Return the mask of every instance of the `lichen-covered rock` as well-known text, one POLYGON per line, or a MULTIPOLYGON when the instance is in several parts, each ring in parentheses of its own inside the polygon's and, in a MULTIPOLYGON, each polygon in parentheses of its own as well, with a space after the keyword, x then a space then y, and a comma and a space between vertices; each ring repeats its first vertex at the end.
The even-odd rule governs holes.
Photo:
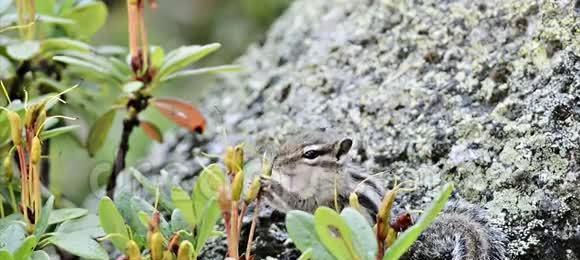
MULTIPOLYGON (((578 1, 560 0, 533 1, 519 0, 472 1, 326 0, 296 0, 270 31, 264 43, 251 49, 239 61, 246 68, 243 73, 226 77, 205 99, 205 110, 210 118, 208 140, 200 150, 218 154, 228 142, 248 140, 260 147, 272 142, 296 127, 331 128, 350 136, 358 143, 352 156, 371 171, 390 170, 389 179, 414 180, 418 190, 399 203, 420 209, 435 193, 440 184, 450 181, 455 182, 460 194, 468 200, 489 209, 491 216, 508 233, 508 252, 511 259, 580 259, 580 40, 580 5, 578 1), (233 140, 224 140, 224 128, 233 140)), ((191 155, 192 139, 180 133, 178 139, 155 153, 154 170, 166 166, 191 175, 197 165, 191 155)))

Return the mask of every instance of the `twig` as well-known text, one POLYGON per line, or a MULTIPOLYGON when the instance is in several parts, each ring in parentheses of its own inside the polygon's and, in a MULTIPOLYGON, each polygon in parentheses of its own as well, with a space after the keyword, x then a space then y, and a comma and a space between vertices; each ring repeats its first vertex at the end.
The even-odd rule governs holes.
POLYGON ((245 202, 242 202, 242 208, 238 218, 238 237, 240 237, 241 227, 242 227, 243 217, 245 216, 248 206, 245 202))
POLYGON ((231 244, 232 236, 231 217, 228 212, 225 212, 225 210, 222 214, 224 219, 226 234, 226 236, 228 244, 228 255, 230 252, 229 253, 230 248, 229 245, 231 244))
POLYGON ((126 166, 126 158, 129 148, 129 143, 130 137, 133 131, 139 124, 138 114, 143 111, 148 107, 148 101, 151 97, 147 95, 136 93, 134 97, 129 100, 127 104, 127 109, 128 113, 127 118, 123 122, 123 127, 121 139, 117 152, 116 158, 107 185, 106 191, 108 196, 112 199, 114 199, 114 193, 116 186, 116 180, 119 174, 126 166))
POLYGON ((11 181, 8 185, 9 195, 10 193, 11 205, 14 213, 18 212, 18 208, 14 193, 14 190, 12 182, 11 181))
POLYGON ((382 238, 381 235, 383 232, 382 228, 384 223, 383 222, 381 218, 377 218, 376 238, 378 243, 378 249, 377 260, 382 260, 384 256, 384 239, 380 239, 382 238))
POLYGON ((260 207, 260 200, 258 197, 255 207, 250 230, 246 249, 245 258, 246 260, 250 260, 251 247, 253 242, 254 233, 255 233, 256 224, 260 207))
POLYGON ((234 258, 235 260, 239 259, 239 249, 238 251, 239 243, 239 228, 238 223, 237 225, 239 215, 238 208, 238 204, 235 200, 232 204, 232 208, 231 229, 231 234, 232 236, 230 248, 230 257, 234 258))
POLYGON ((112 199, 114 199, 114 193, 116 186, 116 180, 119 173, 125 168, 126 164, 125 158, 128 152, 129 146, 129 142, 130 136, 134 129, 138 124, 138 119, 135 117, 129 117, 123 121, 123 125, 122 136, 117 153, 114 165, 106 187, 107 195, 112 199))

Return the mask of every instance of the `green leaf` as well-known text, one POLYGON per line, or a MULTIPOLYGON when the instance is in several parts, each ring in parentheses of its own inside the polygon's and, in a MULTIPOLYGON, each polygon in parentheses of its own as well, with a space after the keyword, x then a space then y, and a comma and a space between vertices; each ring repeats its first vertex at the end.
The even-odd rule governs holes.
POLYGON ((313 252, 312 248, 309 248, 303 252, 297 260, 308 260, 312 259, 313 254, 312 250, 313 252))
POLYGON ((82 233, 72 232, 74 233, 55 233, 54 236, 50 237, 48 241, 58 247, 72 254, 83 258, 90 259, 109 259, 107 252, 94 240, 82 233))
POLYGON ((90 130, 87 140, 86 146, 90 156, 93 157, 96 153, 104 144, 107 138, 109 132, 113 124, 115 117, 116 113, 116 109, 111 109, 108 111, 95 121, 90 130))
POLYGON ((198 46, 197 45, 191 46, 183 46, 176 49, 167 54, 163 63, 159 71, 157 78, 162 79, 166 76, 176 72, 188 66, 204 57, 209 54, 220 48, 221 45, 218 43, 213 43, 208 45, 198 46))
POLYGON ((93 72, 100 78, 109 80, 113 80, 116 82, 121 82, 125 80, 128 76, 122 74, 110 61, 98 56, 91 54, 85 54, 77 52, 67 52, 67 56, 54 56, 53 60, 61 62, 72 66, 76 66, 80 68, 88 71, 93 72))
POLYGON ((204 74, 213 74, 223 72, 236 72, 241 70, 241 67, 236 65, 222 65, 224 66, 219 66, 202 68, 198 69, 186 70, 181 71, 168 75, 161 79, 162 82, 184 77, 188 77, 193 76, 204 74))
POLYGON ((79 128, 79 126, 77 125, 73 125, 69 126, 65 126, 56 128, 50 130, 44 131, 41 132, 40 137, 41 140, 45 140, 51 138, 70 133, 79 128))
POLYGON ((7 260, 13 260, 13 255, 12 257, 11 253, 4 249, 1 249, 0 252, 0 259, 7 260))
POLYGON ((26 238, 22 244, 13 254, 14 258, 17 259, 27 259, 31 256, 33 251, 37 244, 37 240, 35 235, 31 235, 26 238))
POLYGON ((341 216, 332 209, 325 207, 320 207, 315 211, 314 218, 316 234, 324 246, 338 259, 361 259, 354 248, 352 234, 345 220, 341 218, 341 216))
POLYGON ((139 211, 138 216, 139 220, 142 225, 147 227, 149 225, 150 217, 147 213, 143 211, 139 211))
POLYGON ((363 259, 372 260, 376 259, 376 255, 378 250, 378 247, 376 239, 375 234, 372 229, 367 220, 356 210, 352 208, 345 208, 341 213, 342 217, 346 222, 353 235, 355 248, 357 249, 358 255, 364 256, 363 259))
MULTIPOLYGON (((148 178, 142 175, 139 171, 134 168, 129 168, 129 170, 128 170, 133 177, 142 185, 147 192, 153 196, 157 196, 156 195, 158 189, 156 185, 151 182, 148 178)), ((174 206, 172 202, 171 201, 170 195, 160 189, 159 190, 159 204, 164 208, 169 210, 173 210, 174 206)))
POLYGON ((171 191, 172 202, 177 209, 179 209, 185 219, 190 225, 192 228, 196 223, 192 201, 190 197, 184 190, 179 187, 173 187, 171 191))
POLYGON ((37 21, 44 23, 50 24, 63 25, 71 25, 75 24, 75 21, 70 19, 66 19, 61 17, 57 17, 48 15, 37 15, 37 21))
POLYGON ((159 68, 162 64, 165 58, 165 53, 163 48, 159 46, 150 46, 151 66, 152 64, 153 68, 159 68))
POLYGON ((30 59, 39 53, 40 53, 40 43, 36 41, 23 41, 25 42, 21 42, 7 46, 6 49, 7 54, 11 57, 17 60, 26 60, 30 59))
POLYGON ((32 254, 30 259, 33 260, 50 260, 50 258, 48 254, 45 252, 40 250, 38 251, 34 251, 32 254))
MULTIPOLYGON (((52 16, 48 15, 38 14, 36 16, 36 22, 41 23, 48 24, 65 25, 69 25, 74 24, 74 21, 72 20, 59 17, 52 16)), ((4 27, 14 25, 16 25, 18 21, 18 17, 16 13, 9 13, 2 16, 0 16, 0 27, 4 27)), ((5 38, 4 41, 6 41, 5 38)))
POLYGON ((120 60, 114 57, 108 57, 109 61, 114 67, 114 68, 122 74, 125 75, 131 75, 132 73, 132 72, 128 65, 120 60))
POLYGON ((86 215, 88 212, 88 210, 81 208, 65 208, 63 209, 59 209, 52 211, 51 215, 49 217, 49 222, 48 220, 49 225, 59 223, 68 220, 79 218, 86 215))
POLYGON ((43 207, 41 211, 41 213, 40 218, 36 224, 35 228, 34 233, 37 237, 39 237, 44 234, 49 225, 48 221, 53 209, 54 203, 54 196, 50 196, 43 207))
POLYGON ((106 6, 103 2, 97 1, 99 2, 88 2, 88 3, 79 5, 71 9, 62 16, 73 20, 76 24, 65 26, 65 30, 69 33, 77 36, 83 39, 87 39, 93 36, 105 24, 108 14, 106 6))
POLYGON ((25 239, 27 234, 26 232, 24 223, 16 221, 9 221, 0 225, 0 249, 4 249, 11 253, 14 252, 21 246, 25 239))
POLYGON ((300 251, 305 252, 310 249, 312 250, 313 259, 335 259, 320 241, 314 227, 314 216, 306 212, 295 210, 293 210, 288 212, 285 219, 288 234, 296 246, 300 251))
POLYGON ((146 244, 147 229, 148 223, 144 224, 140 222, 139 215, 141 211, 146 212, 139 208, 132 202, 133 194, 125 191, 121 191, 115 198, 115 203, 121 215, 125 221, 126 225, 129 226, 132 233, 130 238, 135 241, 139 246, 145 246, 146 244))
POLYGON ((48 38, 50 39, 43 40, 41 44, 41 52, 44 53, 52 52, 67 51, 91 52, 93 49, 91 46, 83 42, 75 40, 68 38, 48 38))
POLYGON ((0 0, 0 13, 2 13, 8 9, 12 3, 12 0, 0 0))
POLYGON ((132 176, 144 187, 146 191, 152 195, 155 195, 157 192, 157 187, 146 177, 141 174, 137 169, 133 168, 129 168, 129 170, 132 176))
POLYGON ((99 203, 99 217, 101 226, 106 233, 110 235, 115 234, 117 235, 112 236, 111 240, 117 249, 123 252, 128 241, 129 237, 125 224, 124 220, 111 199, 105 196, 99 203))
POLYGON ((203 213, 206 209, 207 205, 209 205, 210 201, 216 199, 219 190, 221 186, 225 184, 226 178, 225 174, 220 167, 216 164, 211 164, 205 168, 199 176, 195 184, 192 196, 193 200, 194 207, 194 216, 199 222, 202 218, 203 213))
POLYGON ((193 197, 193 203, 194 215, 197 222, 197 237, 195 245, 196 252, 200 252, 206 241, 212 234, 215 228, 216 223, 221 216, 221 212, 217 200, 218 191, 221 186, 225 184, 226 176, 220 167, 216 164, 211 164, 203 170, 196 181, 192 197, 193 197))
POLYGON ((54 56, 52 59, 69 65, 81 67, 81 68, 97 72, 103 76, 108 74, 108 71, 104 68, 103 68, 96 64, 73 57, 65 56, 54 56))
POLYGON ((98 73, 102 74, 106 74, 107 72, 105 69, 97 65, 87 61, 73 57, 67 56, 55 56, 54 55, 53 60, 61 62, 70 65, 74 66, 78 66, 85 69, 94 70, 98 73))
POLYGON ((198 226, 198 233, 195 248, 196 253, 201 251, 207 240, 212 234, 216 226, 216 222, 220 219, 221 215, 221 211, 218 204, 217 200, 213 199, 207 203, 205 208, 202 212, 199 225, 198 226))
POLYGON ((125 55, 127 52, 127 48, 122 46, 114 45, 101 45, 96 47, 96 53, 101 55, 108 56, 118 56, 125 55))
POLYGON ((8 225, 15 222, 18 223, 19 223, 24 226, 25 225, 24 220, 24 216, 19 213, 13 213, 3 217, 5 218, 0 218, 0 230, 6 225, 8 225))
POLYGON ((44 14, 49 15, 54 14, 56 0, 35 0, 35 6, 36 12, 40 14, 44 14))
POLYGON ((139 81, 131 81, 125 84, 124 84, 122 88, 125 93, 132 93, 137 91, 143 88, 144 85, 143 82, 139 81))
POLYGON ((66 233, 78 232, 86 234, 87 236, 95 238, 105 236, 106 234, 99 224, 99 217, 93 214, 89 214, 79 218, 66 220, 56 227, 55 232, 66 233))
MULTIPOLYGON (((143 199, 139 197, 135 196, 133 196, 130 200, 131 206, 133 210, 133 212, 138 212, 142 211, 147 213, 148 215, 152 216, 155 211, 157 211, 153 206, 143 199)), ((160 230, 165 237, 171 237, 172 233, 169 224, 163 216, 162 214, 160 217, 160 230)))
POLYGON ((72 8, 76 0, 62 0, 60 4, 60 10, 59 8, 58 13, 65 13, 69 12, 72 8))
POLYGON ((3 56, 0 56, 0 79, 6 80, 14 76, 14 67, 10 61, 10 60, 3 56))
MULTIPOLYGON (((54 91, 59 93, 66 90, 70 88, 70 85, 66 84, 69 82, 59 81, 55 80, 51 78, 40 77, 35 79, 33 84, 36 85, 44 85, 54 91)), ((56 122, 60 121, 54 118, 52 119, 55 123, 56 122)), ((45 124, 45 129, 47 128, 45 124)))
POLYGON ((416 223, 400 235, 395 241, 391 247, 387 250, 383 260, 395 260, 400 258, 413 244, 424 230, 428 228, 445 206, 454 188, 453 183, 448 183, 443 188, 435 200, 431 204, 416 223))
MULTIPOLYGON (((0 147, 1 147, 7 144, 11 141, 10 134, 10 128, 8 127, 3 127, 1 128, 0 129, 0 147)), ((6 125, 8 124, 7 120, 5 116, 2 116, 5 114, 0 114, 0 125, 6 125)))
POLYGON ((171 230, 172 232, 176 232, 180 230, 191 230, 191 225, 185 218, 181 211, 178 208, 173 211, 171 216, 170 223, 171 230))

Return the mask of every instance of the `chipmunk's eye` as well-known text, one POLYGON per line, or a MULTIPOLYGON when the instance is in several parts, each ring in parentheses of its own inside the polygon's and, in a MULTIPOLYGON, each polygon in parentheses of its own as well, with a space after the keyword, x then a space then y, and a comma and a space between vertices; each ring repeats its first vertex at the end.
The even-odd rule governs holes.
POLYGON ((314 159, 320 155, 319 151, 315 150, 309 150, 305 152, 304 152, 302 156, 307 159, 314 159))

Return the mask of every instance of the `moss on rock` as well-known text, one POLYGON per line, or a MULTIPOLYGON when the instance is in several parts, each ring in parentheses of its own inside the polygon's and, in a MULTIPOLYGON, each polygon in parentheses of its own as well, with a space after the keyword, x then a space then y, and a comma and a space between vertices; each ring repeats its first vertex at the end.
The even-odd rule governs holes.
MULTIPOLYGON (((494 1, 394 1, 296 0, 270 31, 264 43, 250 48, 240 62, 246 69, 244 73, 224 78, 220 87, 209 93, 205 101, 210 120, 210 148, 219 152, 223 128, 234 138, 250 138, 259 146, 265 146, 295 128, 331 128, 353 137, 359 146, 354 156, 371 171, 390 170, 390 179, 416 179, 419 189, 400 202, 419 209, 440 183, 455 181, 459 192, 470 201, 487 207, 509 236, 510 259, 580 259, 580 200, 576 195, 580 189, 580 43, 580 19, 575 1, 543 1, 537 4, 522 0, 494 1)), ((184 158, 186 166, 190 158, 167 148, 162 158, 184 158)), ((190 141, 177 139, 171 146, 190 141)), ((158 167, 163 167, 166 160, 159 160, 158 167)))

